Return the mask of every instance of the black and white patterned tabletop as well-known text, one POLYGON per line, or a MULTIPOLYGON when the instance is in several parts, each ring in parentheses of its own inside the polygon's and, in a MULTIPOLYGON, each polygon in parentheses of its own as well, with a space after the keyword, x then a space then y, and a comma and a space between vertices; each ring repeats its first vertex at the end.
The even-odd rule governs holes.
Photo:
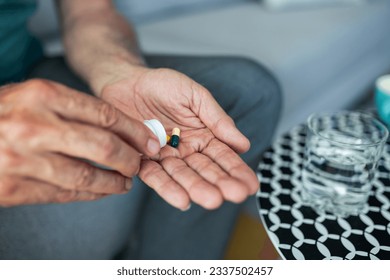
POLYGON ((303 162, 306 128, 302 125, 293 129, 287 134, 277 139, 274 144, 264 155, 262 160, 259 164, 257 173, 262 186, 257 195, 257 199, 260 215, 269 236, 275 247, 283 258, 288 259, 390 259, 390 142, 386 145, 385 150, 380 162, 369 198, 368 204, 360 215, 343 218, 325 213, 320 214, 316 212, 302 201, 300 194, 302 186, 301 179, 301 171, 303 162))

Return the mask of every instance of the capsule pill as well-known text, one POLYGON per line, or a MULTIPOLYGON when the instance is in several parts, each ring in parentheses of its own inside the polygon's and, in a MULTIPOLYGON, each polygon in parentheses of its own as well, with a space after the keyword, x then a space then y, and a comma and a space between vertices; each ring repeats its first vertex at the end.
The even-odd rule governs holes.
POLYGON ((172 135, 170 140, 170 144, 171 146, 176 148, 177 147, 178 147, 180 139, 180 129, 178 128, 174 128, 172 131, 172 135))

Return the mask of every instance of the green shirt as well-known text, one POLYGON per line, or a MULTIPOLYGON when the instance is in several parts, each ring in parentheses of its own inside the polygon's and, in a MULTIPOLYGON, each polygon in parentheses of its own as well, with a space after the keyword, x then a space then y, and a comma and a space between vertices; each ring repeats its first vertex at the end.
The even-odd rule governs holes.
POLYGON ((43 55, 42 48, 40 44, 30 33, 27 28, 27 20, 32 15, 36 8, 36 4, 35 0, 0 0, 0 85, 10 82, 20 81, 20 80, 24 79, 27 72, 33 63, 37 62, 43 55))

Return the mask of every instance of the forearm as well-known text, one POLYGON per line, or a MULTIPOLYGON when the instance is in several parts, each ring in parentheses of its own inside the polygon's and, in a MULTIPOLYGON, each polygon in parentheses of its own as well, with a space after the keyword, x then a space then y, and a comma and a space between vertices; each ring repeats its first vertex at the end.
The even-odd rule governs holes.
POLYGON ((127 72, 134 70, 135 73, 138 68, 144 64, 138 46, 135 31, 127 21, 120 15, 115 10, 111 2, 107 0, 96 0, 94 5, 87 5, 87 1, 71 0, 61 0, 59 4, 62 20, 63 36, 67 60, 72 68, 76 72, 89 84, 96 95, 99 95, 105 85, 110 83, 109 79, 112 77, 111 72, 116 72, 122 68, 127 72))

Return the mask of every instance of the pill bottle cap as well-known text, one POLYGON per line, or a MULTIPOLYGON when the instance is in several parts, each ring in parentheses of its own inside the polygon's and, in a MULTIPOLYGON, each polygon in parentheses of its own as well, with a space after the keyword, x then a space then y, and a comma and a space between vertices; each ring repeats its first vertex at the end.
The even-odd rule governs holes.
POLYGON ((165 146, 167 142, 167 135, 165 130, 161 122, 155 119, 150 119, 152 120, 145 120, 144 123, 158 138, 160 143, 160 146, 161 148, 165 146))

